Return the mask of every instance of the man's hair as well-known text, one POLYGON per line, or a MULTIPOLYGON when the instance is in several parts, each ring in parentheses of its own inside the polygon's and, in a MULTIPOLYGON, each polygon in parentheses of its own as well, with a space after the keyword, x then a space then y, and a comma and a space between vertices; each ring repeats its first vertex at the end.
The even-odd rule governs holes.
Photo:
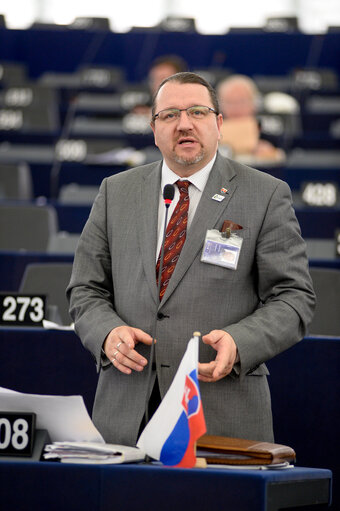
POLYGON ((168 82, 174 82, 182 84, 198 84, 206 87, 209 93, 212 104, 214 109, 218 114, 220 113, 218 100, 216 92, 209 82, 199 75, 195 73, 189 72, 181 72, 173 75, 165 79, 160 85, 152 100, 152 123, 154 119, 156 100, 159 92, 162 87, 168 82))

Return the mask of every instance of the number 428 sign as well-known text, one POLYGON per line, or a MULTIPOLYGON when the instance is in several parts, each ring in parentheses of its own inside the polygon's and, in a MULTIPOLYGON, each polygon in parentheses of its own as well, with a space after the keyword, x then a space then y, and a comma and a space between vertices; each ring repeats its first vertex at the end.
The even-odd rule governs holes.
POLYGON ((42 321, 45 317, 45 310, 46 296, 42 295, 22 295, 15 293, 0 293, 0 325, 13 326, 21 325, 22 326, 38 326, 42 324, 42 321))

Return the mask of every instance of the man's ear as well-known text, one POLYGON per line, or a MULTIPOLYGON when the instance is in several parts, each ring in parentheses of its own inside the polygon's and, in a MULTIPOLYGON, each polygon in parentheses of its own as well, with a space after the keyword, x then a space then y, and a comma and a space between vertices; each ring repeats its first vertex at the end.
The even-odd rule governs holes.
POLYGON ((223 122, 223 117, 221 113, 216 116, 216 120, 219 134, 219 140, 221 137, 221 129, 223 122))
POLYGON ((153 120, 150 122, 150 126, 153 132, 154 136, 154 142, 157 147, 158 147, 157 140, 156 142, 156 137, 155 124, 153 120))

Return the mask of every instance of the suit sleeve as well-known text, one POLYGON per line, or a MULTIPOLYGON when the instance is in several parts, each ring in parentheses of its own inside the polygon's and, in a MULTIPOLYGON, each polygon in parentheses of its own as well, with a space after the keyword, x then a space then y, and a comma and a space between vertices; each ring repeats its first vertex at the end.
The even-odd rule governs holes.
POLYGON ((114 309, 114 297, 111 267, 111 257, 107 233, 107 217, 106 180, 104 180, 94 203, 88 220, 81 235, 75 255, 71 279, 66 293, 70 303, 70 313, 75 325, 75 329, 85 347, 94 355, 98 369, 101 362, 101 347, 108 333, 115 327, 126 324, 117 314, 114 309))
MULTIPOLYGON (((312 319, 315 303, 315 297, 309 272, 305 246, 292 205, 290 189, 286 183, 279 181, 269 201, 257 241, 255 260, 255 268, 260 305, 255 312, 235 324, 229 325, 225 329, 234 339, 237 345, 240 359, 239 374, 243 375, 252 372, 261 364, 293 345, 306 335, 308 325, 312 319)), ((238 364, 235 368, 238 373, 238 364)))

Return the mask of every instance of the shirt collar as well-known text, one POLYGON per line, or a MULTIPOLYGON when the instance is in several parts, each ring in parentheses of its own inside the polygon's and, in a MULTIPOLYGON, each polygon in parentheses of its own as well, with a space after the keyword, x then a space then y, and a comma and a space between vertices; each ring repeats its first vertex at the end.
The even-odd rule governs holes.
MULTIPOLYGON (((201 192, 203 192, 211 171, 216 159, 216 153, 212 159, 208 163, 208 164, 188 178, 187 179, 201 192)), ((166 184, 174 184, 177 180, 181 178, 169 168, 163 159, 162 169, 161 190, 163 190, 166 184)))

